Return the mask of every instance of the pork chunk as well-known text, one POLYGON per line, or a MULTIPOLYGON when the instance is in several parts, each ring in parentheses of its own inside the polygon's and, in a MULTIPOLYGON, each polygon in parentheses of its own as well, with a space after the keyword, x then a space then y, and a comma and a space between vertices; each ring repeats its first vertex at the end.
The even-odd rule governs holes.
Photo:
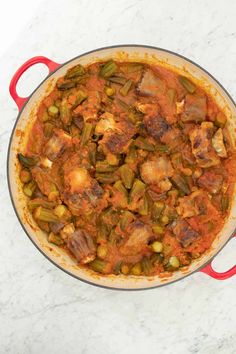
POLYGON ((96 249, 92 238, 85 230, 81 229, 76 229, 74 233, 71 235, 67 241, 67 244, 68 248, 73 254, 79 263, 84 264, 91 262, 95 258, 96 254, 96 249))
POLYGON ((200 234, 198 232, 191 228, 187 221, 183 220, 179 220, 173 229, 174 235, 175 233, 176 238, 180 243, 183 247, 187 247, 195 241, 200 237, 200 234))

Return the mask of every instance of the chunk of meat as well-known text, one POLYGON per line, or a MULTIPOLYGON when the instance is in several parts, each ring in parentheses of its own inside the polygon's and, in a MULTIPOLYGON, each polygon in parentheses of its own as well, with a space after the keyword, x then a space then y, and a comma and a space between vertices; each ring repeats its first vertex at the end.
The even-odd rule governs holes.
POLYGON ((45 155, 51 160, 53 161, 61 155, 64 151, 66 149, 70 147, 72 143, 72 139, 70 135, 65 133, 63 130, 59 129, 55 129, 53 135, 49 140, 46 145, 44 151, 45 155))
POLYGON ((33 167, 35 168, 31 169, 32 175, 38 186, 40 190, 43 194, 48 196, 52 191, 55 191, 55 184, 53 180, 49 174, 48 173, 48 172, 39 167, 33 167))
POLYGON ((89 94, 88 98, 81 104, 76 107, 73 111, 73 116, 82 116, 84 120, 84 122, 90 120, 97 120, 98 118, 98 112, 100 108, 100 106, 101 100, 98 92, 96 91, 90 91, 89 94))
POLYGON ((158 141, 170 128, 170 126, 167 122, 162 116, 158 114, 154 116, 150 115, 145 115, 144 120, 144 124, 145 128, 150 135, 155 139, 158 141))
POLYGON ((147 248, 148 242, 152 239, 153 235, 149 226, 140 221, 134 221, 129 228, 128 232, 130 232, 130 235, 125 243, 120 248, 120 253, 123 255, 135 255, 141 252, 145 249, 147 248))
POLYGON ((202 122, 205 120, 207 112, 206 96, 194 94, 189 94, 188 96, 187 94, 183 112, 181 115, 181 120, 184 122, 202 122))
POLYGON ((167 144, 169 148, 174 149, 182 144, 183 140, 182 139, 182 135, 179 129, 174 128, 170 128, 167 132, 166 131, 160 139, 162 143, 167 144))
POLYGON ((136 129, 132 123, 126 120, 122 120, 124 121, 118 122, 115 125, 115 129, 113 130, 110 129, 104 132, 103 138, 99 143, 103 148, 105 153, 120 154, 126 151, 129 146, 131 142, 131 139, 136 132, 136 129))
POLYGON ((165 81, 162 80, 150 70, 146 70, 144 73, 140 83, 139 83, 138 87, 138 91, 141 95, 152 96, 154 97, 155 96, 158 94, 162 94, 164 93, 166 89, 166 85, 165 81))
POLYGON ((214 135, 212 139, 212 145, 216 152, 218 156, 223 157, 221 158, 226 158, 227 156, 227 152, 224 143, 223 133, 221 128, 220 127, 214 135))
POLYGON ((178 203, 179 203, 176 209, 179 215, 180 215, 184 218, 186 218, 194 216, 199 215, 199 214, 201 210, 200 210, 197 197, 203 192, 199 191, 195 191, 188 196, 184 196, 184 197, 178 199, 178 203))
POLYGON ((81 193, 87 188, 91 188, 91 182, 92 180, 88 172, 85 168, 79 167, 77 167, 73 169, 68 173, 64 175, 64 177, 65 187, 68 188, 71 193, 81 193))
POLYGON ((202 126, 195 127, 195 129, 190 133, 190 137, 192 149, 192 151, 200 167, 207 168, 213 166, 214 166, 220 163, 220 160, 215 151, 212 145, 211 140, 213 133, 213 123, 209 122, 204 122, 200 125, 202 126))
POLYGON ((195 241, 200 237, 200 234, 196 231, 189 225, 187 221, 183 220, 179 220, 173 229, 174 235, 175 233, 176 238, 180 243, 183 247, 187 247, 195 241))
POLYGON ((85 230, 81 229, 76 229, 74 233, 68 238, 67 243, 68 248, 73 254, 79 263, 84 264, 88 263, 95 259, 96 254, 96 250, 93 239, 92 238, 85 230))
POLYGON ((199 178, 198 178, 197 182, 199 186, 200 187, 206 190, 212 194, 214 194, 218 193, 221 189, 223 182, 223 176, 219 174, 217 174, 211 171, 207 171, 199 178))
POLYGON ((99 120, 96 126, 95 131, 96 134, 103 134, 108 131, 111 130, 115 130, 116 126, 116 122, 115 122, 113 114, 109 113, 110 112, 105 112, 105 113, 101 115, 99 120))
POLYGON ((167 157, 163 156, 158 157, 158 158, 144 162, 140 167, 140 173, 142 178, 145 183, 150 184, 155 184, 166 178, 170 177, 173 175, 174 171, 170 161, 167 157))

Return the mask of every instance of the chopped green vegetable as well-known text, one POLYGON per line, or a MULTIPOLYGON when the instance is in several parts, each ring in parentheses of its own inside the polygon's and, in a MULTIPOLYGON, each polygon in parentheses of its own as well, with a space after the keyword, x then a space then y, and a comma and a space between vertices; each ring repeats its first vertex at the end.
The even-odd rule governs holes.
POLYGON ((84 123, 84 124, 81 136, 81 146, 87 145, 86 144, 89 140, 92 134, 93 128, 93 124, 89 123, 84 123))
POLYGON ((54 118, 58 116, 59 114, 59 110, 57 106, 53 105, 52 105, 48 107, 48 114, 52 117, 54 118))
POLYGON ((110 165, 106 160, 104 161, 98 161, 97 160, 96 165, 95 167, 97 172, 102 173, 109 172, 113 172, 117 170, 117 166, 114 166, 110 165))
POLYGON ((55 203, 53 202, 51 202, 41 198, 36 198, 29 200, 28 205, 28 207, 31 211, 40 206, 44 207, 48 209, 53 209, 55 207, 55 203))
POLYGON ((84 91, 80 90, 79 91, 78 89, 77 94, 76 100, 72 107, 72 110, 75 109, 75 108, 86 100, 88 96, 84 91))
POLYGON ((122 96, 127 96, 127 95, 131 88, 133 84, 133 81, 131 80, 127 80, 123 87, 119 90, 121 91, 119 91, 122 96))
POLYGON ((83 66, 80 64, 79 64, 74 67, 69 69, 66 74, 65 77, 65 79, 72 79, 79 76, 83 76, 85 74, 85 70, 83 66))
POLYGON ((108 249, 106 245, 99 245, 97 248, 97 254, 98 258, 103 259, 105 258, 108 252, 108 249))
POLYGON ((142 70, 144 66, 142 63, 126 63, 128 64, 123 64, 121 68, 121 70, 129 74, 130 73, 132 73, 137 72, 142 70))
POLYGON ((154 202, 152 208, 152 217, 154 220, 158 220, 160 217, 164 209, 165 205, 163 202, 161 202, 157 201, 159 202, 154 202))
POLYGON ((147 195, 145 194, 143 198, 142 198, 140 202, 141 202, 139 208, 138 213, 139 211, 139 214, 143 216, 148 215, 149 211, 149 205, 147 195))
POLYGON ((151 152, 155 150, 155 146, 152 144, 148 143, 146 139, 140 136, 136 138, 134 142, 134 145, 139 148, 144 150, 149 151, 151 152))
POLYGON ((104 273, 105 269, 107 265, 107 262, 103 260, 101 260, 97 258, 96 259, 89 263, 89 267, 93 270, 100 273, 104 273))
POLYGON ((167 95, 166 93, 169 102, 172 106, 174 102, 176 97, 176 90, 171 88, 169 90, 168 88, 167 95))
POLYGON ((68 106, 67 100, 68 99, 64 98, 61 103, 60 108, 60 117, 62 122, 66 125, 72 124, 71 123, 72 118, 70 110, 68 106))
POLYGON ((187 196, 191 192, 188 184, 185 178, 181 175, 177 173, 171 178, 171 182, 185 195, 187 194, 187 196))
POLYGON ((48 237, 48 240, 49 242, 54 244, 58 246, 62 246, 64 243, 63 239, 58 235, 56 235, 52 232, 51 232, 48 237))
POLYGON ((109 79, 110 82, 118 84, 123 85, 126 83, 126 79, 124 77, 116 76, 112 76, 113 77, 109 77, 108 81, 109 79))
POLYGON ((169 149, 168 145, 160 145, 156 144, 155 147, 155 151, 165 153, 169 151, 169 149))
POLYGON ((114 189, 115 187, 118 191, 122 193, 122 195, 126 198, 128 198, 128 193, 121 180, 119 180, 115 182, 114 185, 114 189))
POLYGON ((196 86, 187 78, 183 76, 179 76, 179 81, 184 88, 190 93, 194 93, 196 89, 196 86))
POLYGON ((129 211, 124 211, 124 212, 121 217, 119 224, 122 231, 124 231, 129 224, 135 219, 135 216, 129 211))
POLYGON ((142 269, 144 274, 146 275, 150 275, 150 274, 153 269, 153 265, 150 259, 151 258, 145 257, 142 260, 142 269))
POLYGON ((103 65, 101 69, 100 68, 100 73, 99 73, 101 77, 105 78, 109 78, 110 77, 117 71, 117 67, 116 63, 112 60, 109 61, 103 65))
POLYGON ((33 180, 31 181, 27 184, 24 185, 23 191, 26 196, 31 197, 32 197, 33 194, 35 190, 36 186, 35 180, 34 182, 33 180))
POLYGON ((128 112, 129 112, 130 108, 130 106, 128 105, 123 101, 117 98, 116 101, 119 106, 123 111, 128 112))
POLYGON ((135 179, 135 180, 133 184, 132 189, 131 189, 129 197, 130 197, 130 202, 132 202, 136 197, 140 197, 144 194, 146 187, 145 183, 144 183, 138 179, 135 179))
POLYGON ((44 125, 43 129, 45 137, 49 138, 50 137, 51 137, 53 133, 54 125, 52 123, 48 122, 47 121, 44 125))
POLYGON ((22 166, 27 167, 27 168, 35 166, 39 161, 39 158, 37 157, 27 157, 20 153, 18 153, 18 157, 19 161, 20 162, 22 166))
POLYGON ((62 91, 67 90, 68 90, 75 87, 76 85, 76 83, 72 81, 65 81, 61 83, 57 83, 57 88, 62 91))
POLYGON ((119 169, 120 174, 121 178, 122 181, 124 185, 127 189, 131 189, 133 183, 134 177, 134 173, 132 169, 126 164, 123 164, 119 169))
POLYGON ((113 183, 118 180, 119 180, 119 176, 118 176, 113 173, 97 173, 96 172, 95 177, 97 180, 99 182, 103 184, 109 184, 113 183))
POLYGON ((131 274, 137 276, 141 275, 142 271, 142 266, 140 262, 138 263, 136 263, 131 269, 131 274))
POLYGON ((57 216, 56 216, 52 210, 44 208, 45 207, 40 206, 35 209, 34 214, 35 219, 36 219, 47 222, 58 222, 59 220, 57 216))
POLYGON ((20 179, 22 183, 26 183, 30 182, 30 181, 32 177, 30 171, 26 169, 22 169, 20 172, 20 179))
POLYGON ((229 206, 229 196, 227 194, 223 194, 221 198, 221 211, 224 213, 228 210, 229 206))

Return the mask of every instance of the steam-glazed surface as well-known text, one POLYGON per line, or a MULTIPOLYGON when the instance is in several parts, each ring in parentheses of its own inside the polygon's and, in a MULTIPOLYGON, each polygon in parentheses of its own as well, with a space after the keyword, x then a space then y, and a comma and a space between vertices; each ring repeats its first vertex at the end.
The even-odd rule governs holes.
POLYGON ((84 67, 78 65, 68 71, 64 77, 59 79, 52 93, 41 102, 37 115, 37 119, 31 131, 27 147, 19 156, 22 168, 20 174, 24 192, 29 198, 28 206, 40 228, 47 232, 49 241, 61 247, 65 247, 80 264, 103 274, 118 273, 148 276, 176 270, 190 263, 209 249, 214 239, 223 226, 229 211, 234 183, 235 159, 226 124, 226 117, 219 109, 212 98, 187 78, 161 67, 138 63, 120 63, 112 61, 104 63, 97 63, 84 67))

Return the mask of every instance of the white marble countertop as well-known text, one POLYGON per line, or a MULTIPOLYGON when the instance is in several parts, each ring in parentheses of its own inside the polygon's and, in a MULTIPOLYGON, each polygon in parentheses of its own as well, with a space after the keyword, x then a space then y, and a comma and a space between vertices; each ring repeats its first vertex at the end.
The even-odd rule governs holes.
MULTIPOLYGON (((0 227, 0 353, 27 354, 76 354, 116 354, 171 353, 236 354, 236 277, 222 282, 208 278, 205 274, 198 273, 170 286, 147 291, 131 292, 119 292, 97 288, 78 281, 61 272, 41 255, 28 239, 21 228, 13 211, 9 197, 6 178, 6 165, 7 147, 11 131, 17 115, 17 108, 8 93, 8 87, 11 76, 24 61, 35 55, 44 55, 58 62, 63 62, 86 51, 103 46, 128 43, 147 44, 170 49, 186 56, 200 64, 215 76, 236 100, 236 2, 232 0, 225 1, 217 0, 180 1, 162 0, 93 0, 52 0, 42 2, 34 16, 27 20, 23 29, 17 34, 14 42, 0 59, 1 72, 0 77, 1 86, 0 105, 1 109, 0 130, 0 194, 1 202, 0 227)), ((39 65, 26 74, 19 86, 19 93, 28 94, 46 74, 46 70, 39 65)), ((236 262, 236 242, 231 241, 214 262, 217 270, 226 270, 236 262)))

